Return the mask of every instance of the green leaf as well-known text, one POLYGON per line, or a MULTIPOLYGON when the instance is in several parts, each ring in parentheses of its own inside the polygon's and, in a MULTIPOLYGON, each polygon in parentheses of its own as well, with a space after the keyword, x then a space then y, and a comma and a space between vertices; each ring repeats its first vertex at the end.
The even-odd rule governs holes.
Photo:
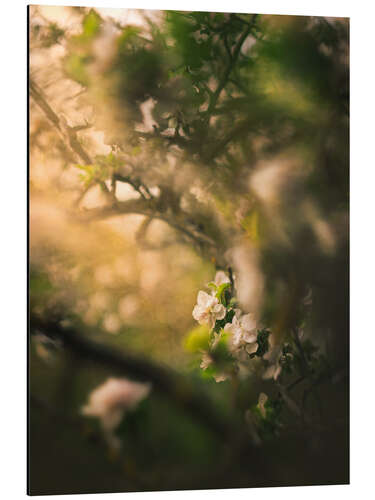
POLYGON ((231 284, 229 283, 224 283, 217 287, 217 289, 216 296, 219 301, 220 302, 225 305, 226 305, 226 296, 225 291, 229 289, 231 286, 231 284))
POLYGON ((89 82, 89 78, 88 73, 86 68, 86 64, 89 60, 89 57, 80 55, 75 53, 71 53, 64 61, 64 67, 65 71, 69 77, 81 84, 88 87, 89 82))
POLYGON ((268 339, 271 333, 268 329, 261 329, 263 330, 258 330, 257 338, 258 348, 256 352, 251 354, 250 355, 251 358, 256 357, 254 356, 261 357, 265 355, 269 349, 269 341, 268 339))
POLYGON ((84 19, 83 22, 83 34, 85 38, 91 38, 96 34, 98 33, 100 26, 101 22, 101 18, 94 9, 91 9, 90 11, 84 19))
POLYGON ((199 352, 203 350, 207 350, 209 346, 210 333, 208 327, 204 325, 200 325, 189 332, 187 336, 184 341, 184 346, 187 351, 194 352, 199 352))
POLYGON ((233 357, 230 352, 228 348, 228 344, 229 336, 226 332, 222 332, 220 338, 212 352, 215 363, 225 363, 233 360, 233 357))
POLYGON ((227 323, 231 323, 233 318, 235 314, 235 311, 232 309, 228 310, 227 311, 226 316, 221 320, 216 320, 216 322, 213 331, 217 333, 219 333, 224 327, 227 323))
POLYGON ((215 290, 216 291, 218 287, 217 286, 214 282, 210 282, 206 285, 209 287, 215 290))

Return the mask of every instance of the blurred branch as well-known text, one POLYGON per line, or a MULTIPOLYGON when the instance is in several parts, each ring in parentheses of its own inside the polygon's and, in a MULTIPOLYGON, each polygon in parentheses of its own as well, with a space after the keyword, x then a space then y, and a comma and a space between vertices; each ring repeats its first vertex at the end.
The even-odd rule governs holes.
POLYGON ((113 372, 131 376, 139 380, 151 382, 154 390, 160 393, 172 401, 183 410, 215 433, 222 439, 227 439, 234 434, 233 429, 226 420, 224 420, 211 403, 207 394, 199 393, 185 377, 171 370, 156 364, 148 360, 123 352, 118 351, 84 337, 74 326, 62 326, 61 321, 44 319, 32 316, 30 323, 31 331, 42 331, 45 335, 61 340, 64 346, 72 351, 81 358, 89 361, 98 363, 108 368, 113 372))
POLYGON ((42 90, 31 77, 29 83, 30 94, 31 96, 41 109, 56 129, 61 139, 65 145, 69 144, 69 148, 77 156, 87 164, 92 164, 92 160, 90 156, 79 143, 76 137, 76 130, 72 127, 71 127, 59 117, 49 104, 42 90))
POLYGON ((160 202, 160 198, 148 200, 143 198, 133 199, 123 201, 118 201, 114 204, 106 206, 83 210, 78 214, 72 215, 80 221, 86 222, 104 219, 115 216, 127 214, 134 214, 143 215, 152 219, 158 219, 163 221, 189 239, 197 249, 200 254, 209 257, 214 257, 219 264, 219 258, 217 246, 213 239, 197 229, 195 224, 193 228, 186 228, 186 222, 189 218, 189 214, 182 214, 184 220, 180 217, 178 218, 159 209, 160 202))
POLYGON ((160 250, 168 247, 176 243, 178 239, 174 240, 167 240, 163 241, 158 244, 154 244, 148 241, 147 240, 147 233, 150 227, 153 220, 151 217, 146 217, 140 225, 137 231, 135 236, 137 244, 142 248, 146 250, 160 250))
MULTIPOLYGON (((77 131, 90 127, 87 123, 83 126, 74 127, 70 127, 63 116, 59 117, 49 104, 46 97, 41 89, 31 77, 29 83, 30 95, 41 109, 55 128, 65 148, 72 153, 73 157, 79 158, 87 165, 93 164, 93 160, 89 154, 80 143, 77 136, 77 131)), ((108 196, 111 199, 110 193, 104 181, 100 181, 99 183, 102 189, 108 196)))
POLYGON ((225 71, 214 93, 211 97, 209 105, 206 114, 206 118, 208 122, 216 106, 218 100, 222 91, 228 82, 231 73, 234 68, 236 63, 242 46, 247 37, 250 33, 255 23, 257 15, 253 15, 251 23, 246 25, 246 27, 244 31, 238 40, 232 53, 227 45, 225 38, 224 40, 224 44, 227 51, 229 50, 228 57, 229 55, 229 62, 225 71))
POLYGON ((60 133, 61 131, 60 124, 60 120, 56 114, 49 105, 45 97, 43 92, 33 80, 31 77, 29 80, 29 86, 30 94, 34 100, 39 106, 53 125, 57 128, 60 133))
MULTIPOLYGON (((201 232, 190 230, 185 227, 172 217, 159 212, 157 204, 159 200, 149 199, 146 198, 153 198, 147 188, 142 184, 131 179, 127 176, 123 176, 116 174, 113 180, 130 184, 142 197, 142 199, 136 200, 129 200, 122 202, 117 201, 113 192, 110 191, 104 181, 99 182, 102 189, 105 192, 110 203, 108 206, 86 210, 79 215, 79 219, 86 221, 101 219, 121 214, 138 214, 162 220, 186 236, 197 245, 200 253, 207 253, 207 247, 214 248, 215 242, 209 237, 201 232)), ((60 119, 48 103, 43 91, 38 87, 34 80, 30 78, 30 94, 56 129, 64 145, 69 145, 69 149, 86 164, 91 165, 93 161, 89 154, 82 146, 78 140, 77 135, 77 130, 90 126, 87 124, 82 127, 70 127, 62 115, 60 119)), ((87 192, 92 187, 92 183, 82 191, 77 200, 76 205, 79 204, 87 192)))
POLYGON ((135 190, 145 199, 151 199, 152 197, 151 193, 150 192, 147 187, 148 186, 143 185, 138 179, 133 179, 128 176, 121 175, 116 173, 113 177, 115 181, 126 183, 132 186, 134 190, 135 190))

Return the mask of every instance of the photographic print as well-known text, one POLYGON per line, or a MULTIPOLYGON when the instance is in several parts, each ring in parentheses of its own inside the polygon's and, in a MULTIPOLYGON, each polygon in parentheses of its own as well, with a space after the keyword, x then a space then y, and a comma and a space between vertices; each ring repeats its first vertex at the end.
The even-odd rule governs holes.
POLYGON ((349 18, 245 13, 147 10, 29 5, 28 10, 29 337, 28 342, 28 494, 37 495, 349 484, 349 18))

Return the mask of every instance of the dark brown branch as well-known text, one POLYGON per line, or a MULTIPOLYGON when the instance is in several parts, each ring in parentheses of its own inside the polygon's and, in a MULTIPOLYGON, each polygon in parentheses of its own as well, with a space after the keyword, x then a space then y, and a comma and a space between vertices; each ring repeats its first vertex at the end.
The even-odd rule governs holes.
POLYGON ((248 119, 245 119, 234 126, 228 135, 217 141, 217 143, 206 153, 205 157, 205 161, 209 162, 213 160, 219 156, 225 149, 228 144, 235 139, 238 140, 242 138, 246 134, 251 131, 252 132, 257 132, 259 131, 254 129, 252 121, 248 119))
POLYGON ((254 15, 251 24, 248 24, 246 28, 242 34, 237 42, 232 54, 229 49, 230 60, 228 65, 212 97, 207 111, 206 118, 208 122, 212 114, 222 91, 228 82, 231 73, 236 63, 242 46, 248 35, 250 34, 251 30, 255 23, 256 15, 254 15))
MULTIPOLYGON (((150 198, 151 195, 147 188, 139 183, 133 181, 127 177, 116 176, 115 180, 126 182, 132 185, 141 195, 143 199, 135 200, 128 200, 124 202, 120 202, 116 200, 114 193, 110 191, 104 181, 99 181, 99 184, 107 196, 109 203, 107 206, 84 211, 77 217, 81 220, 86 221, 98 219, 103 219, 122 214, 138 214, 162 220, 191 240, 198 248, 199 252, 207 254, 207 248, 211 248, 211 252, 214 247, 214 243, 212 239, 200 232, 189 230, 183 223, 179 223, 171 216, 167 215, 157 207, 158 200, 151 199, 151 200, 146 199, 145 192, 150 198), (140 189, 143 188, 144 192, 140 189)), ((76 131, 66 123, 64 117, 59 118, 48 103, 42 91, 32 79, 30 79, 30 94, 43 111, 47 117, 55 127, 59 134, 64 145, 68 145, 73 154, 79 157, 86 164, 92 164, 93 160, 77 139, 76 131)), ((79 204, 82 199, 93 184, 91 184, 80 194, 75 205, 79 204)))
POLYGON ((29 84, 30 94, 35 101, 43 111, 47 117, 56 128, 61 132, 60 121, 56 114, 49 105, 46 100, 44 96, 43 92, 31 78, 30 79, 29 84))
POLYGON ((141 195, 141 197, 145 199, 149 199, 153 197, 152 196, 149 191, 147 187, 142 184, 139 180, 133 179, 128 176, 126 176, 119 174, 114 174, 113 178, 116 182, 117 181, 128 184, 141 195), (149 196, 145 197, 145 192, 149 196))
POLYGON ((227 439, 233 435, 232 427, 223 419, 210 402, 208 395, 200 392, 183 376, 171 370, 147 360, 122 351, 118 351, 85 337, 73 326, 62 326, 60 321, 43 320, 33 316, 30 323, 31 331, 40 331, 49 336, 61 340, 65 348, 70 349, 81 358, 89 361, 98 363, 110 369, 112 373, 117 373, 133 377, 138 380, 151 382, 153 389, 169 399, 174 403, 223 439, 227 439))
POLYGON ((124 201, 120 201, 115 205, 100 207, 81 211, 79 215, 74 217, 83 222, 104 219, 114 216, 128 214, 137 214, 161 220, 165 222, 175 229, 180 232, 199 245, 206 247, 214 247, 215 243, 211 238, 202 233, 194 232, 178 222, 171 216, 169 216, 158 210, 158 199, 147 200, 143 198, 139 199, 133 199, 124 201))
POLYGON ((73 214, 79 221, 86 222, 97 220, 105 219, 113 216, 127 214, 136 214, 150 216, 155 216, 155 206, 148 200, 141 198, 139 199, 132 199, 124 201, 118 201, 116 206, 105 206, 89 209, 84 209, 78 214, 73 214))
POLYGON ((92 161, 90 156, 79 143, 76 137, 76 133, 73 127, 69 127, 56 113, 48 103, 44 93, 34 81, 30 77, 29 87, 31 96, 57 130, 64 144, 68 143, 73 153, 80 158, 87 164, 91 164, 92 161))

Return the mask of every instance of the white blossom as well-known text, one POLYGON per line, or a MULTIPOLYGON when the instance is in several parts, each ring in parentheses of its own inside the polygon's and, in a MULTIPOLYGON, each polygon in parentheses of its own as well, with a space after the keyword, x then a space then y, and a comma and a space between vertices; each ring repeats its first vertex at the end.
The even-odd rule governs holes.
POLYGON ((266 415, 265 403, 267 402, 268 398, 268 396, 264 393, 263 392, 259 394, 258 405, 257 405, 263 417, 267 416, 266 415))
MULTIPOLYGON (((202 358, 200 366, 201 369, 205 370, 214 363, 211 355, 206 351, 202 351, 202 358)), ((229 377, 225 373, 221 372, 213 375, 214 378, 217 383, 224 381, 229 377)))
POLYGON ((277 380, 282 370, 282 367, 279 362, 282 350, 281 345, 273 345, 269 350, 263 357, 265 360, 269 361, 269 365, 263 374, 263 379, 272 379, 277 380))
POLYGON ((224 271, 218 271, 215 276, 214 282, 217 287, 225 283, 230 283, 230 279, 229 278, 224 271))
POLYGON ((232 333, 230 341, 232 348, 236 349, 246 344, 246 349, 249 354, 257 351, 257 325, 254 317, 251 313, 241 316, 241 311, 237 308, 231 323, 227 323, 224 328, 224 331, 232 333))
POLYGON ((140 403, 140 401, 147 397, 151 389, 150 383, 137 383, 126 379, 110 378, 90 393, 88 404, 81 409, 83 415, 97 417, 100 421, 103 430, 109 442, 113 446, 117 448, 120 444, 113 434, 113 432, 120 423, 126 411, 133 409, 140 403))
POLYGON ((201 369, 206 370, 213 362, 212 358, 205 350, 202 354, 202 358, 200 366, 201 369))
POLYGON ((218 373, 220 374, 214 375, 214 378, 217 383, 222 382, 228 379, 228 375, 227 375, 223 373, 218 373))
POLYGON ((192 314, 195 320, 197 321, 202 325, 208 325, 211 329, 215 324, 216 320, 220 320, 224 318, 226 313, 226 309, 218 300, 214 295, 210 295, 203 291, 199 291, 197 299, 197 303, 194 308, 192 314))

